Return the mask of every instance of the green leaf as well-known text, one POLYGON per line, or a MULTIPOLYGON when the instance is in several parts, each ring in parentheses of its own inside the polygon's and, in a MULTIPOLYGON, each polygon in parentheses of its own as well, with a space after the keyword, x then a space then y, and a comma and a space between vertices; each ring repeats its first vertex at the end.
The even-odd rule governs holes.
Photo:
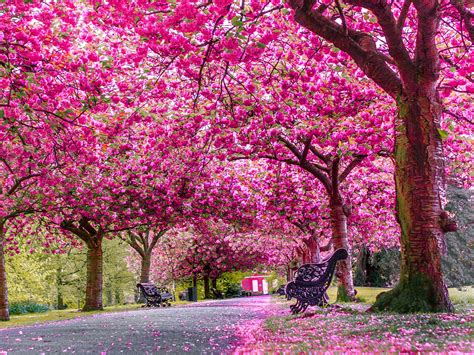
POLYGON ((449 135, 449 133, 445 130, 442 129, 438 129, 438 132, 442 140, 446 139, 449 135))
POLYGON ((1 111, 0 109, 0 117, 2 120, 5 116, 3 108, 1 111))
POLYGON ((266 46, 266 44, 259 42, 257 44, 258 49, 259 48, 265 48, 266 46))
POLYGON ((239 17, 238 15, 233 18, 232 18, 231 22, 233 26, 238 27, 239 27, 243 25, 243 21, 240 20, 240 15, 239 17))

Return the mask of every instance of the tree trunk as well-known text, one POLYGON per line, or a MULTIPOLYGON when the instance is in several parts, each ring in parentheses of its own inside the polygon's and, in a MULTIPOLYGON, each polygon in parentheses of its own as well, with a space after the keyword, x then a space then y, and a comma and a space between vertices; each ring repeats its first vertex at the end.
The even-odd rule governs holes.
MULTIPOLYGON (((151 263, 151 256, 149 253, 145 253, 145 255, 141 259, 140 283, 146 283, 150 282, 150 276, 149 278, 150 273, 151 263)), ((147 302, 144 296, 140 291, 139 296, 139 297, 137 301, 139 303, 143 303, 147 302)))
POLYGON ((209 299, 210 297, 210 282, 209 275, 205 274, 203 278, 204 284, 204 297, 205 299, 209 299))
POLYGON ((9 313, 8 294, 6 274, 5 264, 4 245, 4 230, 5 220, 0 220, 0 321, 8 321, 10 318, 9 313))
POLYGON ((123 296, 122 290, 118 288, 116 288, 114 294, 115 304, 122 304, 123 296))
POLYGON ((311 236, 306 242, 309 252, 309 263, 318 263, 321 261, 320 252, 320 248, 319 241, 314 237, 316 236, 311 236))
POLYGON ((197 275, 195 274, 193 274, 192 284, 192 288, 193 287, 197 288, 197 275))
POLYGON ((444 162, 441 138, 438 130, 441 113, 441 106, 434 85, 424 87, 419 84, 418 93, 398 99, 398 116, 396 122, 396 134, 395 155, 396 161, 395 178, 397 198, 396 202, 397 218, 401 228, 401 272, 399 284, 391 291, 380 295, 372 308, 376 310, 387 310, 401 312, 452 312, 453 307, 449 299, 448 291, 442 275, 441 262, 441 254, 444 250, 444 233, 450 225, 444 209, 445 201, 445 189, 444 162))
POLYGON ((145 254, 141 261, 141 268, 140 279, 140 283, 148 283, 150 279, 149 274, 150 276, 151 259, 151 255, 149 254, 145 254))
POLYGON ((311 263, 311 250, 310 252, 309 248, 304 248, 306 249, 302 250, 302 254, 301 258, 302 260, 302 264, 306 264, 311 263))
POLYGON ((341 301, 354 300, 355 296, 355 292, 353 283, 351 255, 348 239, 347 226, 347 217, 344 211, 343 204, 341 199, 339 196, 335 198, 331 198, 330 205, 330 214, 332 231, 332 235, 334 250, 342 248, 347 249, 349 256, 347 259, 339 261, 337 265, 336 273, 339 278, 339 286, 338 290, 337 301, 341 301))
POLYGON ((287 282, 291 282, 293 279, 292 271, 289 263, 286 268, 286 278, 287 282))
POLYGON ((212 288, 216 289, 217 291, 217 277, 213 277, 215 278, 211 278, 211 282, 212 288))
POLYGON ((60 310, 65 309, 64 301, 62 293, 62 272, 61 267, 58 267, 56 270, 56 280, 57 286, 56 284, 57 290, 57 309, 60 310))
POLYGON ((364 245, 363 244, 360 248, 359 254, 357 260, 356 273, 357 277, 356 275, 357 282, 355 283, 359 286, 368 286, 367 282, 368 276, 368 264, 369 254, 368 248, 364 245))
POLYGON ((86 300, 82 311, 103 310, 102 298, 103 276, 103 262, 102 241, 102 237, 96 237, 94 241, 87 244, 88 248, 87 253, 87 275, 86 296, 86 300))

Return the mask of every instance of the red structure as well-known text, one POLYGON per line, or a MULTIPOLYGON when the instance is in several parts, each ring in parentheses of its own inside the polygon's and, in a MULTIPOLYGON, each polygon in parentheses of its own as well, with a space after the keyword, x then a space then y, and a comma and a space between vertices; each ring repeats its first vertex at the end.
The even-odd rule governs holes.
POLYGON ((265 278, 267 277, 263 275, 253 275, 244 278, 241 283, 242 289, 245 291, 250 292, 253 294, 268 294, 268 283, 265 278))

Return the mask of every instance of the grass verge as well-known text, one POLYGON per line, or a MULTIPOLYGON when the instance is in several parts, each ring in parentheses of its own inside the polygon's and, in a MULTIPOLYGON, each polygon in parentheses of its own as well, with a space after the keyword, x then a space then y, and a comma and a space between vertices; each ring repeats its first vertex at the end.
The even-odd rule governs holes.
MULTIPOLYGON (((287 307, 295 301, 288 302, 279 297, 274 299, 281 307, 263 323, 263 328, 252 337, 252 341, 238 349, 236 353, 257 352, 268 353, 343 352, 347 351, 364 352, 472 352, 474 348, 474 288, 471 286, 460 289, 449 289, 451 299, 455 304, 456 314, 411 314, 367 313, 366 311, 379 293, 389 289, 357 287, 359 303, 346 303, 324 309, 312 308, 300 315, 290 315, 287 307)), ((333 286, 328 292, 331 304, 335 302, 337 289, 333 286)))

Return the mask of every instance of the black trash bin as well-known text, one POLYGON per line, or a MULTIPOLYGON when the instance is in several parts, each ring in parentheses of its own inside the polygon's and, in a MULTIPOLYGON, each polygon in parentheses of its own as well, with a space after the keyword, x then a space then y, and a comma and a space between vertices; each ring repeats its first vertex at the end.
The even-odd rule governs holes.
POLYGON ((195 302, 197 302, 197 287, 189 287, 187 291, 188 301, 195 302))

